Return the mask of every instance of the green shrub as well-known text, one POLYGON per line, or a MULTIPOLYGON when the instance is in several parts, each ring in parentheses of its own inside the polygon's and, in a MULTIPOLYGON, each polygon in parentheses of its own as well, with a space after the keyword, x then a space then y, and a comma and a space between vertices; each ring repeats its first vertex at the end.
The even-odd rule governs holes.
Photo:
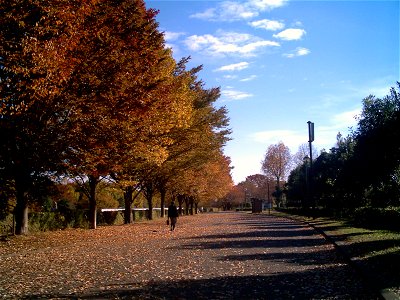
POLYGON ((62 213, 58 211, 56 212, 33 212, 29 214, 29 231, 32 232, 55 230, 69 228, 88 228, 87 212, 84 210, 69 210, 62 213))
POLYGON ((377 229, 400 230, 400 207, 374 208, 376 207, 360 207, 355 210, 352 216, 352 222, 356 225, 364 227, 373 229, 377 229))
POLYGON ((65 219, 60 213, 56 212, 34 212, 29 214, 29 231, 31 232, 44 231, 61 229, 65 228, 65 219))
POLYGON ((72 210, 69 216, 69 219, 67 219, 67 227, 78 228, 89 228, 88 216, 88 212, 87 210, 79 209, 75 209, 77 210, 72 210))
POLYGON ((0 222, 0 236, 11 235, 13 234, 13 225, 14 219, 12 214, 8 214, 7 216, 3 218, 0 222))
POLYGON ((124 224, 124 218, 123 213, 119 212, 118 212, 112 224, 113 225, 120 225, 124 224))
POLYGON ((102 212, 99 212, 98 215, 98 220, 97 220, 99 225, 120 225, 124 224, 124 212, 122 211, 106 211, 102 212))

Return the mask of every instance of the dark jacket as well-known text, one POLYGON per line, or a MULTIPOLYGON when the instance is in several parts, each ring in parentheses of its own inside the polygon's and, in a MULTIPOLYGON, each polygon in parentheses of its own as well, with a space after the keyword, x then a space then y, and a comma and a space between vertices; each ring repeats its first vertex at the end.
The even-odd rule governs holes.
POLYGON ((168 217, 170 218, 174 218, 178 217, 178 211, 176 206, 172 204, 168 207, 168 217))

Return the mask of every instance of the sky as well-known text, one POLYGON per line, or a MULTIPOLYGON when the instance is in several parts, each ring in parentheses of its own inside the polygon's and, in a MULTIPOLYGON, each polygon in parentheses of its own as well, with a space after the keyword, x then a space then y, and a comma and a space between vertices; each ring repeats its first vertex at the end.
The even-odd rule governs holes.
POLYGON ((232 178, 236 184, 245 180, 247 176, 261 173, 261 163, 269 146, 282 141, 294 155, 301 145, 308 142, 308 121, 314 122, 315 138, 313 144, 319 151, 323 149, 328 151, 335 145, 338 132, 346 137, 357 124, 356 118, 362 110, 362 100, 369 95, 380 97, 387 95, 400 79, 399 52, 400 21, 399 14, 400 8, 399 1, 324 1, 247 0, 243 1, 194 1, 146 0, 146 7, 158 9, 159 30, 164 32, 167 47, 172 48, 175 60, 190 56, 188 67, 203 66, 199 76, 204 82, 206 88, 221 87, 221 96, 216 103, 216 107, 226 106, 232 132, 231 139, 224 148, 224 153, 232 159, 232 178))

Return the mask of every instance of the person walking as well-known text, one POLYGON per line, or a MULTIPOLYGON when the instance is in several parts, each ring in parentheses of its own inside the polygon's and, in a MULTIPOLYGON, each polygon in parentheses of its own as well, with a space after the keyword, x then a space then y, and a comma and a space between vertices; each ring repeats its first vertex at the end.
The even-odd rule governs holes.
POLYGON ((175 228, 177 221, 178 215, 178 211, 176 206, 175 205, 174 201, 173 200, 168 208, 168 217, 170 220, 170 229, 172 232, 175 228))

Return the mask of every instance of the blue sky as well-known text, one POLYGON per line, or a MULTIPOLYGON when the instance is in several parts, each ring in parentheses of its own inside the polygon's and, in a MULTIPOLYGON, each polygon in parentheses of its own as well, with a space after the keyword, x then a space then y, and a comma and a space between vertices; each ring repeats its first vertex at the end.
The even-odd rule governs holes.
POLYGON ((165 32, 167 46, 172 48, 176 60, 191 55, 190 66, 204 65, 200 76, 208 87, 221 87, 221 95, 216 106, 226 106, 229 112, 230 126, 233 131, 232 139, 225 148, 225 154, 232 158, 232 175, 235 183, 245 180, 246 176, 260 173, 261 163, 268 146, 282 141, 295 154, 301 144, 307 143, 308 137, 307 120, 315 123, 315 148, 328 150, 335 145, 337 132, 348 135, 349 128, 356 125, 355 116, 361 112, 362 99, 372 94, 380 97, 386 95, 399 79, 399 30, 400 26, 399 11, 399 1, 303 1, 265 0, 229 1, 159 1, 146 1, 147 8, 159 9, 158 21, 160 30, 165 32))

